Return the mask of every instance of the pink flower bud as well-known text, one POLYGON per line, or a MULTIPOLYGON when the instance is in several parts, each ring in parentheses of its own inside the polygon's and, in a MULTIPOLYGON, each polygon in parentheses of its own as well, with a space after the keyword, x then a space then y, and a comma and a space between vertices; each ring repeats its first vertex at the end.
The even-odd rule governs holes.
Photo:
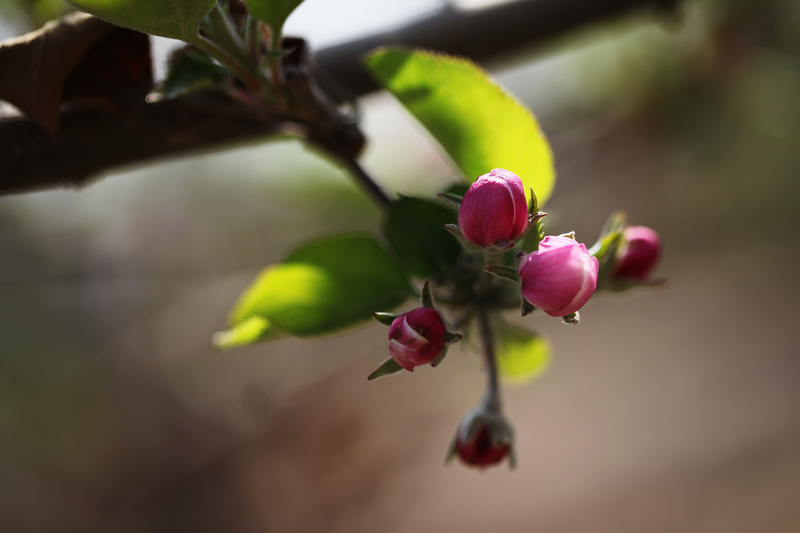
POLYGON ((389 330, 389 351, 391 356, 402 368, 413 372, 415 366, 427 364, 437 357, 446 345, 447 330, 439 312, 434 308, 422 307, 400 315, 392 323, 389 330))
POLYGON ((499 463, 507 457, 512 452, 513 430, 501 414, 484 411, 474 411, 466 416, 462 422, 456 434, 452 450, 464 464, 478 468, 485 468, 499 463))
POLYGON ((633 226, 625 228, 623 235, 623 241, 617 253, 617 261, 612 271, 611 277, 618 280, 644 280, 650 277, 660 259, 661 251, 661 244, 657 233, 649 227, 641 226, 633 226))
POLYGON ((529 302, 552 316, 559 317, 569 315, 579 310, 589 299, 596 289, 599 265, 597 259, 589 255, 585 245, 567 237, 555 236, 547 236, 540 242, 538 251, 529 254, 520 262, 519 273, 522 283, 521 289, 523 297, 529 302))
POLYGON ((520 178, 512 172, 502 169, 494 169, 488 174, 480 176, 470 187, 463 198, 458 216, 458 226, 466 239, 480 246, 486 247, 499 241, 514 240, 524 232, 528 223, 528 208, 524 189, 520 178))

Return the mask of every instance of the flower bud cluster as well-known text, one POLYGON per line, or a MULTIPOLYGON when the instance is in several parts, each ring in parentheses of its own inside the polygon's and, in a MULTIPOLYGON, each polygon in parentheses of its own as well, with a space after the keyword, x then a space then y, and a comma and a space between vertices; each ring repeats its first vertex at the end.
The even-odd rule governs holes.
MULTIPOLYGON (((596 289, 599 265, 597 259, 589 255, 585 245, 565 236, 547 236, 539 244, 538 250, 521 258, 516 276, 521 280, 521 292, 526 301, 552 316, 561 317, 575 313, 587 302, 596 289)), ((529 213, 522 180, 512 172, 502 169, 494 169, 489 173, 478 178, 464 195, 458 214, 459 230, 464 239, 480 247, 486 247, 509 241, 513 241, 524 235, 533 225, 533 213, 529 213)), ((490 267, 487 271, 496 273, 498 269, 490 267)))
MULTIPOLYGON (((477 320, 487 362, 489 378, 486 398, 479 408, 471 412, 462 420, 451 445, 450 458, 456 457, 467 466, 482 468, 498 464, 507 458, 513 467, 513 430, 501 412, 491 313, 521 303, 523 316, 537 308, 554 317, 561 317, 566 324, 579 324, 579 312, 594 294, 600 281, 614 288, 649 282, 661 253, 659 237, 652 229, 641 226, 626 227, 624 214, 614 214, 597 244, 590 251, 571 234, 544 236, 539 221, 546 214, 539 211, 535 195, 532 189, 530 207, 520 178, 509 170, 495 169, 476 180, 461 198, 445 193, 439 197, 458 206, 458 225, 445 225, 460 241, 468 253, 463 255, 464 263, 452 268, 452 279, 439 280, 450 304, 461 307, 463 316, 477 320), (516 295, 502 284, 474 268, 482 253, 485 272, 519 283, 516 295), (520 241, 535 249, 531 253, 517 252, 520 241)), ((434 306, 430 285, 426 281, 421 296, 422 306, 401 314, 375 313, 376 319, 389 326, 389 358, 371 375, 370 379, 428 364, 436 366, 446 354, 449 345, 461 339, 461 335, 449 331, 442 314, 434 306)))

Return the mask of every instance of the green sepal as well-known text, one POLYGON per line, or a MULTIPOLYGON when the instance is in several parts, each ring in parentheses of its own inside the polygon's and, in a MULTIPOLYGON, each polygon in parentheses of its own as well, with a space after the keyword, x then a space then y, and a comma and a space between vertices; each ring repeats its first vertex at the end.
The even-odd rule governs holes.
POLYGON ((515 447, 512 445, 510 450, 509 452, 508 459, 509 469, 514 470, 516 469, 517 465, 517 460, 515 451, 515 447))
POLYGON ((448 345, 456 343, 462 340, 463 339, 463 335, 459 333, 447 331, 445 336, 445 340, 448 345))
POLYGON ((498 265, 487 265, 482 269, 486 272, 494 275, 501 278, 515 282, 519 282, 519 277, 517 269, 508 266, 498 265))
POLYGON ((448 205, 457 209, 460 209, 463 197, 452 193, 446 192, 441 192, 437 194, 438 198, 448 205))
POLYGON ((457 238, 463 248, 470 252, 477 252, 482 250, 481 247, 467 240, 463 234, 458 226, 454 224, 446 224, 442 227, 457 238))
POLYGON ((437 356, 437 357, 433 359, 430 363, 431 367, 436 368, 443 361, 446 356, 448 352, 448 347, 444 347, 437 356))
POLYGON ((539 212, 539 206, 538 199, 532 187, 530 187, 529 217, 532 217, 534 214, 539 212))
POLYGON ((521 315, 524 317, 536 310, 536 307, 528 301, 523 296, 521 299, 521 315))
POLYGON ((421 293, 421 298, 420 298, 422 306, 428 308, 435 308, 434 303, 433 296, 430 287, 430 282, 425 280, 421 293))
POLYGON ((522 249, 528 252, 532 252, 538 250, 539 244, 544 237, 544 228, 542 220, 548 214, 544 212, 538 211, 530 215, 528 225, 523 234, 524 236, 522 247, 522 249))
POLYGON ((600 237, 596 243, 588 250, 590 255, 598 258, 601 262, 613 252, 612 247, 616 248, 619 244, 618 240, 620 239, 627 221, 627 216, 624 212, 618 211, 611 214, 605 224, 601 232, 600 237))
MULTIPOLYGON (((613 284, 610 281, 610 274, 616 263, 616 257, 619 247, 623 245, 624 233, 624 229, 628 218, 624 212, 619 211, 611 214, 604 226, 599 239, 588 251, 590 255, 597 258, 599 264, 598 281, 598 285, 597 290, 610 289, 613 284)), ((625 290, 625 287, 617 287, 610 290, 625 290)))
POLYGON ((383 312, 373 312, 372 314, 374 319, 380 323, 387 326, 391 326, 394 320, 401 315, 383 312))
POLYGON ((403 369, 395 360, 390 357, 385 361, 374 371, 366 378, 370 381, 388 375, 394 374, 403 370, 403 369))
POLYGON ((507 240, 502 240, 494 243, 489 247, 502 252, 508 251, 514 248, 516 244, 515 241, 507 240))
POLYGON ((448 449, 448 452, 445 459, 445 464, 449 463, 454 459, 457 454, 458 430, 450 442, 448 449))

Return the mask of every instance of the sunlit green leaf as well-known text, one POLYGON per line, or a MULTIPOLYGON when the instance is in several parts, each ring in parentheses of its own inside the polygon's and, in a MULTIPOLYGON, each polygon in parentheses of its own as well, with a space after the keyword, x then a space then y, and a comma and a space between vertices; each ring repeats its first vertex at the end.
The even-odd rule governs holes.
POLYGON ((318 240, 301 247, 292 253, 281 263, 267 268, 244 293, 232 312, 229 322, 230 329, 217 335, 214 340, 218 346, 227 347, 273 338, 285 333, 301 337, 325 334, 372 319, 372 311, 392 309, 413 295, 404 271, 373 236, 364 234, 353 234, 318 240))
POLYGON ((282 32, 283 25, 291 13, 301 4, 303 0, 245 0, 249 11, 252 16, 270 25, 275 36, 279 36, 282 32))
POLYGON ((543 337, 524 328, 502 322, 498 326, 498 338, 497 353, 499 369, 501 376, 508 381, 518 383, 524 383, 542 374, 550 364, 550 349, 548 341, 543 337))
POLYGON ((396 48, 380 48, 366 58, 367 65, 380 83, 395 95, 406 108, 424 125, 443 147, 467 178, 472 181, 496 168, 505 168, 519 175, 527 189, 533 187, 541 205, 549 198, 555 179, 551 149, 530 112, 489 78, 485 72, 468 60, 428 51, 396 48))
POLYGON ((260 316, 252 316, 227 330, 218 333, 213 336, 213 343, 217 348, 224 349, 247 345, 259 341, 274 339, 285 335, 286 334, 272 325, 268 319, 260 316))
POLYGON ((402 197, 390 205, 384 223, 384 231, 387 238, 397 252, 400 259, 412 274, 421 278, 444 276, 461 253, 461 247, 456 239, 443 228, 444 224, 455 224, 457 220, 456 212, 442 204, 417 198, 402 197))
POLYGON ((72 4, 82 10, 115 24, 142 32, 191 42, 196 40, 199 25, 203 19, 215 5, 216 0, 68 0, 72 4))

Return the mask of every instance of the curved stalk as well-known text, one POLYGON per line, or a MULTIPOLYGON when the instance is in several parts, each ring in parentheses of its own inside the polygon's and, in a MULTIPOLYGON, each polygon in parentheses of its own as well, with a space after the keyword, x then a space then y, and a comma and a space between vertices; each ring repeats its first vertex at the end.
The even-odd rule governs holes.
POLYGON ((483 402, 485 410, 496 413, 501 413, 501 403, 498 370, 495 349, 495 339, 494 330, 487 311, 485 308, 481 308, 478 313, 478 320, 479 334, 484 354, 487 370, 487 390, 483 402))
POLYGON ((213 40, 242 63, 256 65, 250 56, 232 21, 222 8, 219 1, 207 16, 208 26, 213 40))
POLYGON ((351 173, 355 179, 365 191, 378 205, 382 209, 386 210, 391 203, 390 199, 384 192, 372 179, 354 158, 339 158, 351 173))

